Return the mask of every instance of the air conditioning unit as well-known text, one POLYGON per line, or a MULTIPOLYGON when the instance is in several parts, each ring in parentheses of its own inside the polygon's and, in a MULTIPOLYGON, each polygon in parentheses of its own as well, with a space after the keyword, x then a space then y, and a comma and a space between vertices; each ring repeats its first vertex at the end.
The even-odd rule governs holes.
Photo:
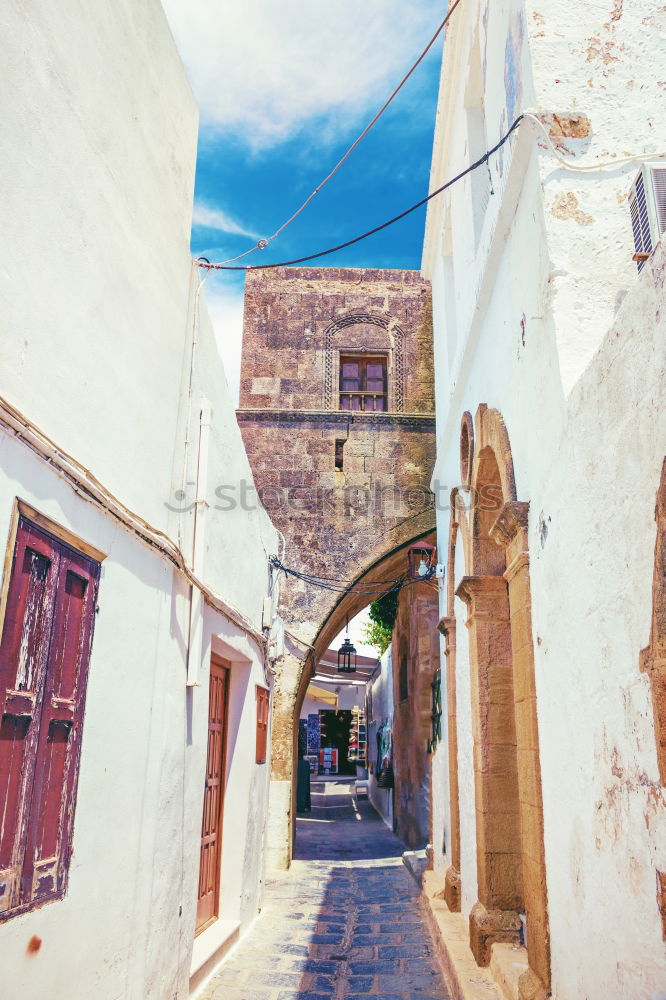
POLYGON ((637 263, 639 272, 666 230, 666 161, 644 162, 629 193, 629 204, 635 251, 633 258, 637 263))

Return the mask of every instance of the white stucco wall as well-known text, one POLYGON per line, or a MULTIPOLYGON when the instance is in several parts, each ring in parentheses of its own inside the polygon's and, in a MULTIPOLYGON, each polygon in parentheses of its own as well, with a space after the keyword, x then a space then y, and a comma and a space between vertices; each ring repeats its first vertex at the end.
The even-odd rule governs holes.
POLYGON ((551 927, 557 929, 561 944, 553 951, 553 973, 559 996, 650 998, 660 996, 666 987, 666 962, 656 896, 656 872, 666 866, 666 802, 658 771, 652 704, 648 677, 639 671, 639 652, 649 643, 655 539, 654 505, 666 446, 666 419, 663 408, 666 337, 665 297, 666 255, 661 247, 630 290, 603 344, 570 396, 565 432, 553 456, 551 466, 530 514, 530 544, 546 849, 551 927), (539 531, 540 522, 548 525, 545 538, 539 531))
POLYGON ((390 647, 382 656, 380 670, 374 680, 368 683, 371 694, 372 715, 368 720, 368 761, 375 765, 368 775, 368 791, 371 802, 388 827, 393 829, 393 789, 383 789, 378 786, 376 780, 377 754, 377 730, 387 718, 393 726, 393 712, 394 708, 393 693, 392 652, 390 647))
MULTIPOLYGON (((459 430, 462 413, 484 403, 501 411, 509 433, 519 500, 530 502, 531 581, 554 996, 560 1000, 655 999, 666 985, 666 970, 654 872, 663 869, 666 844, 662 790, 659 786, 648 684, 638 667, 638 652, 648 642, 655 533, 653 510, 666 437, 663 414, 664 322, 663 248, 637 277, 626 196, 639 166, 576 175, 562 170, 524 125, 516 137, 491 164, 494 188, 476 247, 472 222, 472 182, 461 183, 429 206, 423 270, 433 283, 439 445, 434 480, 444 498, 459 481, 459 430)), ((446 42, 431 189, 458 171, 470 157, 465 92, 470 75, 478 71, 490 147, 522 108, 587 114, 591 136, 569 142, 567 148, 585 163, 635 153, 649 157, 666 146, 666 107, 661 90, 658 5, 648 0, 633 5, 589 3, 574 18, 557 2, 524 5, 516 1, 462 6, 446 42), (478 30, 480 57, 475 63, 474 38, 478 30)), ((457 599, 457 692, 463 913, 477 900, 474 795, 466 609, 457 599)), ((439 544, 449 537, 449 511, 438 511, 439 544)), ((455 582, 467 571, 458 545, 455 582)), ((443 781, 433 792, 447 795, 443 781)))
MULTIPOLYGON (((195 295, 201 277, 190 261, 189 236, 198 115, 158 0, 73 3, 64 8, 10 0, 0 15, 5 49, 3 80, 11 99, 3 110, 0 179, 5 209, 0 237, 0 393, 138 515, 166 533, 192 558, 199 410, 204 399, 211 404, 204 556, 198 575, 258 629, 268 584, 267 554, 276 551, 276 535, 264 511, 219 503, 218 487, 252 481, 208 317, 195 295)), ((255 765, 255 684, 266 684, 263 649, 245 631, 208 606, 197 624, 195 652, 199 686, 185 687, 191 589, 169 561, 83 497, 10 433, 0 429, 0 537, 6 537, 16 496, 108 555, 103 564, 86 706, 69 888, 65 899, 0 923, 4 991, 33 1000, 50 996, 86 1000, 93 995, 139 1000, 187 997, 193 946, 208 718, 208 668, 212 648, 231 662, 226 808, 224 814, 220 920, 246 929, 260 905, 269 764, 255 765), (27 943, 34 934, 43 940, 39 951, 28 955, 27 943)))

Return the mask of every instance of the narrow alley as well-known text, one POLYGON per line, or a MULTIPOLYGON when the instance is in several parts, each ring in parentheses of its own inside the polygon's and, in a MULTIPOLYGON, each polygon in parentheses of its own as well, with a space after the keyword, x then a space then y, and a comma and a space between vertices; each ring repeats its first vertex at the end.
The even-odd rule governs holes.
POLYGON ((666 153, 665 0, 590 0, 571 9, 560 0, 356 0, 230 3, 219 0, 4 0, 0 16, 4 98, 0 143, 0 1000, 666 1000, 666 153))
POLYGON ((365 797, 357 797, 353 778, 312 782, 312 813, 298 817, 295 858, 289 871, 267 883, 264 906, 252 930, 199 995, 198 1000, 324 1000, 329 998, 399 1000, 448 1000, 449 994, 436 967, 431 940, 424 923, 416 883, 401 860, 404 845, 389 831, 365 797))

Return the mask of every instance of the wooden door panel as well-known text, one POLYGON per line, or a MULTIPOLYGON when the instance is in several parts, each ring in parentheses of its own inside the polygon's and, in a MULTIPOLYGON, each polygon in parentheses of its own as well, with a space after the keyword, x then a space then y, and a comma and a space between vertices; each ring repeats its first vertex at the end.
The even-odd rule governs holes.
POLYGON ((86 687, 100 565, 62 545, 54 620, 41 716, 31 817, 23 878, 23 892, 26 900, 44 901, 63 890, 70 857, 86 687))
POLYGON ((202 822, 200 862, 197 909, 196 933, 200 933, 217 918, 219 905, 220 867, 226 759, 226 737, 230 667, 215 656, 211 660, 207 754, 202 822))
POLYGON ((40 721, 40 711, 43 698, 60 556, 58 545, 49 537, 20 517, 15 545, 0 648, 0 706, 2 717, 2 730, 0 734, 0 812, 3 820, 0 826, 0 914, 12 910, 23 901, 22 876, 26 854, 26 828, 29 823, 40 721))

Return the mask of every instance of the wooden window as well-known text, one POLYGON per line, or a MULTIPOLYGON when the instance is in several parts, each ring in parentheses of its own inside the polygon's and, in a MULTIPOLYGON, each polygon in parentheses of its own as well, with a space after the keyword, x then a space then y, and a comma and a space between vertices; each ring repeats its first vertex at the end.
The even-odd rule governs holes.
POLYGON ((3 629, 0 644, 0 702, 2 706, 0 738, 0 920, 65 895, 70 860, 86 688, 100 568, 99 564, 20 516, 8 583, 3 629))
POLYGON ((388 409, 387 390, 387 358, 380 356, 341 356, 339 388, 341 410, 364 411, 380 411, 384 412, 388 409))
POLYGON ((219 913, 223 812, 226 774, 226 750, 230 664, 213 654, 210 671, 208 736, 206 770, 202 824, 197 911, 195 933, 199 933, 215 922, 219 913))
POLYGON ((344 450, 345 440, 335 440, 335 466, 336 470, 342 471, 344 466, 344 450))
POLYGON ((270 691, 258 685, 256 691, 256 764, 264 764, 266 761, 269 718, 269 713, 270 691))

